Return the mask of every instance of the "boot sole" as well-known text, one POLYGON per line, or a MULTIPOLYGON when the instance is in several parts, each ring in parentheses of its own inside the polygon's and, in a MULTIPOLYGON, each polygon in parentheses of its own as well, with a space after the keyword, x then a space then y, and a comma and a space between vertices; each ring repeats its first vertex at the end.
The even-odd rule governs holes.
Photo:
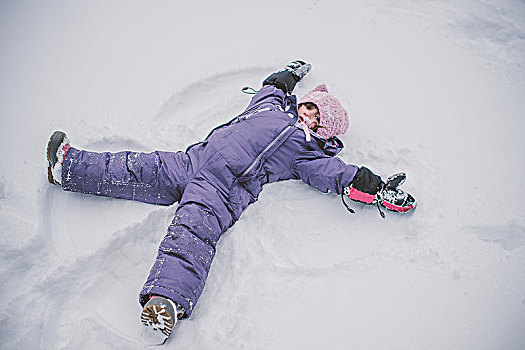
POLYGON ((143 325, 147 327, 151 327, 152 329, 161 331, 168 338, 173 329, 174 323, 172 318, 168 310, 164 308, 157 305, 147 305, 143 310, 141 314, 141 321, 143 325))
POLYGON ((58 160, 56 156, 56 151, 57 153, 58 148, 66 136, 64 132, 59 131, 55 131, 51 136, 48 143, 47 148, 46 154, 48 162, 48 181, 52 184, 58 184, 58 182, 54 180, 52 173, 52 169, 54 165, 58 160), (52 144, 57 146, 54 150, 49 150, 52 144))

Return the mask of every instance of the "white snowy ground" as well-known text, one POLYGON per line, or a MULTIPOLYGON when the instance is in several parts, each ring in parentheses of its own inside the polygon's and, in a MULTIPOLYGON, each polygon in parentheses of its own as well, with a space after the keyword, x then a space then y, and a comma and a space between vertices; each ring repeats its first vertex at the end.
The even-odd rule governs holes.
POLYGON ((405 189, 417 196, 419 207, 411 216, 390 214, 382 221, 376 208, 353 204, 357 214, 349 215, 336 195, 322 195, 299 181, 267 185, 258 202, 246 210, 239 222, 222 237, 206 288, 191 319, 181 322, 165 349, 525 349, 525 226, 523 206, 525 83, 525 2, 516 0, 374 1, 187 1, 2 1, 0 6, 0 349, 141 349, 138 295, 176 206, 163 207, 65 192, 47 183, 44 152, 49 135, 56 129, 66 130, 74 146, 92 150, 178 150, 205 137, 211 128, 242 111, 250 99, 239 91, 245 84, 258 88, 263 78, 292 59, 301 58, 313 63, 313 71, 295 91, 300 95, 322 82, 349 108, 352 122, 341 157, 347 162, 368 166, 384 176, 403 170, 409 174, 405 189))

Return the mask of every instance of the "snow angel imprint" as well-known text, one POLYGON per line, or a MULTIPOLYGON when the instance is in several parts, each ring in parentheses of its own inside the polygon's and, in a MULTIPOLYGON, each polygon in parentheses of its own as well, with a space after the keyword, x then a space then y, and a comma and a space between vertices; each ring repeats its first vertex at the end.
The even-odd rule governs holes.
MULTIPOLYGON (((265 184, 290 179, 301 180, 322 192, 331 192, 364 203, 376 205, 383 216, 382 207, 399 212, 405 212, 415 208, 416 203, 413 197, 398 187, 405 179, 405 173, 400 173, 388 178, 386 182, 367 168, 345 163, 336 156, 344 146, 337 136, 347 132, 349 125, 348 113, 338 100, 329 93, 326 85, 319 85, 298 100, 292 93, 295 86, 311 69, 311 65, 298 60, 289 63, 283 70, 273 73, 265 79, 260 90, 255 93, 245 111, 229 121, 213 129, 206 139, 190 146, 185 151, 140 153, 130 151, 114 153, 96 153, 72 147, 65 133, 57 130, 51 137, 47 149, 49 182, 61 186, 64 190, 144 202, 159 205, 169 205, 179 202, 175 215, 159 247, 156 259, 139 296, 139 301, 142 306, 143 342, 150 344, 162 344, 169 336, 178 320, 190 317, 203 290, 215 253, 217 242, 223 233, 237 221, 246 207, 256 201, 265 184)), ((349 211, 353 211, 343 199, 349 211)))

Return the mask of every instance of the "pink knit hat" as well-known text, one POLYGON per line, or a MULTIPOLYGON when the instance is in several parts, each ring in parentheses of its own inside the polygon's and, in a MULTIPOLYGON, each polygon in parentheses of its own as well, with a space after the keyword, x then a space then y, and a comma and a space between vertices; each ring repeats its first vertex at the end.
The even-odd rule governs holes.
POLYGON ((323 127, 318 129, 317 133, 323 137, 328 138, 338 135, 341 135, 347 132, 349 125, 349 118, 346 110, 336 98, 329 94, 325 84, 321 84, 305 95, 298 100, 298 104, 311 102, 315 104, 319 110, 320 116, 320 125, 323 127))

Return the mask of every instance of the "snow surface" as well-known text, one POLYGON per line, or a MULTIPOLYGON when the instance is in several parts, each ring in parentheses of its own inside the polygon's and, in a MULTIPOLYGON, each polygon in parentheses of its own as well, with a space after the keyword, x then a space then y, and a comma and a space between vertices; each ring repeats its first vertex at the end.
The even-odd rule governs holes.
POLYGON ((239 222, 222 237, 206 288, 191 319, 179 323, 165 349, 525 349, 525 226, 523 207, 525 80, 525 2, 518 0, 379 0, 331 1, 327 0, 182 2, 174 1, 5 1, 0 2, 0 230, 0 349, 141 349, 138 296, 176 206, 164 207, 65 192, 47 183, 45 145, 53 130, 66 130, 74 146, 92 150, 178 150, 205 137, 211 128, 241 112, 250 99, 239 91, 246 84, 256 88, 266 76, 297 57, 313 63, 313 70, 295 91, 300 95, 322 82, 350 109, 351 129, 342 139, 346 147, 340 156, 347 162, 367 166, 384 176, 403 170, 409 175, 404 188, 415 195, 420 205, 412 215, 389 214, 383 221, 375 208, 353 203, 356 215, 348 214, 336 195, 322 195, 303 183, 290 181, 266 186, 258 202, 247 209, 239 222))

